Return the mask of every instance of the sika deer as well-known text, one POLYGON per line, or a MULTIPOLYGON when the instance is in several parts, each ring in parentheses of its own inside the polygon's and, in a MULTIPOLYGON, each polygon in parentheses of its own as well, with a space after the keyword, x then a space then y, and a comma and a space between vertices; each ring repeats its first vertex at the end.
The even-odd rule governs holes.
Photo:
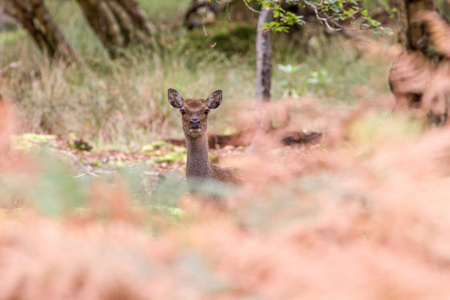
POLYGON ((193 179, 207 180, 211 179, 223 182, 237 183, 237 179, 234 176, 232 170, 223 169, 210 163, 208 154, 207 117, 211 109, 215 109, 220 106, 222 99, 222 90, 217 90, 210 94, 206 100, 200 99, 188 99, 184 100, 180 93, 173 89, 168 89, 168 101, 173 107, 179 110, 182 116, 182 127, 186 138, 187 150, 186 179, 193 179))

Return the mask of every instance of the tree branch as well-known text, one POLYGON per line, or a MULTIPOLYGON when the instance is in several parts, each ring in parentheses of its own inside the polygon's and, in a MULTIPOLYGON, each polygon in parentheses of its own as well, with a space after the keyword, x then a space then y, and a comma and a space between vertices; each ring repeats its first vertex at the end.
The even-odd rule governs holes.
POLYGON ((310 7, 314 12, 318 20, 323 22, 326 26, 329 29, 333 31, 338 31, 344 29, 339 24, 331 20, 334 24, 335 25, 339 27, 337 28, 332 28, 328 22, 329 20, 330 22, 329 18, 326 18, 320 17, 320 15, 317 8, 314 4, 304 0, 304 3, 310 7))
POLYGON ((260 12, 256 10, 249 5, 246 0, 243 0, 244 4, 248 7, 247 8, 253 12, 257 13, 258 15, 260 12))

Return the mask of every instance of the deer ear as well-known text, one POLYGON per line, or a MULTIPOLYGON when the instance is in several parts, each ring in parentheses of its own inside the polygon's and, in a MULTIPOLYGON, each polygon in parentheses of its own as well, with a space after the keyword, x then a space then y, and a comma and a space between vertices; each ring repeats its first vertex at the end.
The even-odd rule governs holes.
POLYGON ((222 91, 220 90, 216 90, 210 94, 206 101, 207 106, 211 109, 215 109, 219 107, 221 103, 222 99, 222 91))
POLYGON ((169 90, 168 88, 168 100, 172 107, 179 109, 181 108, 184 102, 184 100, 179 92, 175 90, 170 88, 169 90))

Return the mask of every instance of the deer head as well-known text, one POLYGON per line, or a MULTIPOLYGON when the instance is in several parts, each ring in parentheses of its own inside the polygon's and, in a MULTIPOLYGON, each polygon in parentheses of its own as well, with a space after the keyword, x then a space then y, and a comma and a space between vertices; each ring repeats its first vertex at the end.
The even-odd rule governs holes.
POLYGON ((173 89, 168 89, 168 100, 171 106, 179 110, 182 116, 182 125, 186 138, 196 138, 205 135, 207 131, 207 120, 208 114, 211 109, 215 109, 220 106, 222 99, 222 90, 217 90, 211 93, 206 100, 200 99, 188 99, 184 100, 180 93, 173 89))

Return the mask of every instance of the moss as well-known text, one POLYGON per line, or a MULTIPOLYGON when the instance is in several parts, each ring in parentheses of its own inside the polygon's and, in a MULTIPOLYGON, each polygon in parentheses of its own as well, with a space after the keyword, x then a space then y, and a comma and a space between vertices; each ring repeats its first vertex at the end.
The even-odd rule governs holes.
POLYGON ((171 153, 164 154, 160 156, 155 157, 153 160, 157 163, 164 163, 162 162, 174 163, 174 162, 186 160, 186 154, 174 152, 169 152, 171 153))
POLYGON ((218 33, 212 36, 212 41, 216 44, 215 47, 217 50, 232 54, 236 53, 241 54, 245 54, 249 52, 254 46, 256 34, 256 29, 251 26, 247 25, 235 25, 230 31, 218 33))
POLYGON ((247 40, 252 39, 254 40, 256 36, 256 29, 252 26, 244 24, 242 25, 238 25, 233 29, 233 33, 232 33, 235 37, 239 39, 243 39, 247 40))
POLYGON ((236 54, 245 54, 252 50, 253 50, 256 36, 256 29, 252 26, 244 24, 235 24, 230 26, 219 25, 208 29, 213 32, 209 35, 207 37, 201 29, 190 31, 187 35, 185 42, 186 47, 200 50, 209 48, 218 51, 223 52, 229 55, 236 54))
POLYGON ((32 133, 28 133, 24 134, 15 136, 12 136, 13 148, 15 150, 27 150, 35 146, 44 146, 56 139, 56 135, 44 135, 32 133))
POLYGON ((193 31, 189 31, 186 35, 186 38, 182 40, 184 43, 186 48, 194 49, 199 50, 206 49, 207 47, 208 37, 200 30, 191 30, 193 31))
POLYGON ((165 141, 157 141, 150 144, 143 146, 141 150, 143 152, 149 152, 160 149, 160 148, 164 147, 168 147, 172 146, 165 141))
POLYGON ((165 162, 172 163, 179 161, 186 160, 186 155, 187 151, 185 147, 177 146, 170 144, 165 141, 157 141, 150 144, 146 145, 142 147, 141 151, 153 157, 153 158, 145 163, 155 162, 156 163, 161 163, 165 162))

